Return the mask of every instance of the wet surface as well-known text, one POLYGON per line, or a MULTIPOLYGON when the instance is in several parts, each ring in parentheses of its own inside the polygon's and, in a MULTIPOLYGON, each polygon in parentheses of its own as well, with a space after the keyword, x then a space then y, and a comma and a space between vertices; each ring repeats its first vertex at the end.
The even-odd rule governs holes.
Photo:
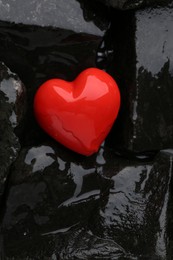
MULTIPOLYGON (((167 248, 167 241, 165 238, 167 230, 166 224, 167 220, 166 214, 168 206, 169 188, 170 180, 172 173, 172 154, 167 154, 162 152, 156 156, 154 162, 146 164, 141 164, 133 162, 133 164, 123 161, 122 160, 123 168, 121 164, 114 163, 116 169, 118 164, 118 169, 114 171, 114 175, 111 177, 112 185, 106 195, 106 196, 101 197, 101 206, 96 214, 96 218, 94 222, 91 222, 91 229, 93 233, 102 237, 116 241, 122 247, 123 247, 128 255, 148 257, 148 259, 159 259, 166 256, 167 248)), ((110 170, 106 177, 110 174, 110 170)), ((103 168, 103 175, 105 176, 103 168)))
POLYGON ((172 8, 162 8, 150 9, 148 8, 143 10, 124 12, 115 12, 112 27, 105 37, 105 47, 99 52, 105 55, 98 61, 98 65, 111 73, 117 80, 119 84, 122 98, 122 102, 121 111, 119 115, 119 121, 117 121, 110 137, 110 143, 123 150, 125 149, 138 152, 157 150, 169 148, 173 146, 173 107, 172 103, 173 97, 173 71, 172 64, 173 60, 172 51, 173 22, 172 15, 172 8), (114 43, 113 47, 109 42, 111 38, 114 43), (114 55, 108 54, 112 51, 114 55), (106 67, 104 61, 108 62, 106 67), (124 20, 124 24, 120 22, 124 20))
POLYGON ((23 85, 18 76, 11 72, 4 64, 5 63, 0 63, 0 112, 1 110, 0 117, 0 175, 0 199, 2 196, 4 191, 5 185, 11 164, 14 162, 20 149, 20 145, 19 140, 17 136, 14 131, 20 125, 21 121, 24 116, 25 106, 25 90, 23 85))
POLYGON ((25 130, 20 137, 23 145, 30 145, 33 140, 42 141, 45 137, 44 133, 40 135, 40 131, 35 121, 33 113, 33 98, 38 87, 45 81, 51 78, 59 78, 71 81, 83 70, 89 67, 95 67, 95 62, 96 52, 102 38, 98 36, 80 33, 76 33, 72 31, 37 27, 31 27, 19 25, 13 25, 6 23, 0 23, 0 60, 3 60, 12 70, 16 72, 27 87, 27 97, 28 107, 25 125, 25 130))
MULTIPOLYGON (((123 12, 112 10, 112 23, 110 28, 106 33, 104 41, 102 37, 107 19, 106 10, 104 15, 104 10, 93 3, 89 4, 85 1, 78 1, 77 6, 82 9, 86 26, 91 23, 102 29, 102 33, 91 30, 90 26, 75 29, 75 20, 71 24, 71 31, 65 22, 60 30, 60 24, 53 28, 10 24, 0 22, 0 60, 4 61, 11 70, 18 74, 26 87, 27 103, 27 110, 23 121, 16 127, 19 118, 12 112, 16 101, 16 93, 13 89, 9 92, 5 86, 12 82, 6 77, 7 70, 2 76, 0 87, 0 101, 3 108, 8 108, 5 113, 6 123, 10 130, 10 140, 8 131, 0 130, 3 142, 0 154, 4 155, 2 151, 6 147, 10 154, 13 150, 13 164, 6 157, 1 161, 9 164, 4 169, 9 171, 1 208, 0 258, 9 260, 30 259, 70 259, 157 260, 171 260, 173 244, 172 230, 173 226, 172 217, 172 167, 173 155, 172 150, 159 151, 172 135, 168 131, 166 136, 159 139, 156 125, 160 123, 163 135, 165 130, 163 126, 171 124, 172 76, 171 29, 172 19, 168 9, 163 9, 123 12), (33 116, 33 98, 37 89, 45 80, 56 77, 72 81, 83 69, 97 66, 112 74, 118 81, 122 95, 122 108, 119 118, 112 133, 97 153, 89 157, 82 156, 72 152, 54 141, 39 128, 33 116), (147 142, 148 138, 145 120, 137 121, 145 116, 149 117, 150 137, 150 147, 147 142), (150 47, 145 39, 151 39, 152 64, 145 54, 150 47), (153 101, 154 94, 155 100, 146 112, 143 106, 153 101), (150 98, 147 102, 147 88, 150 88, 150 98), (115 146, 115 142, 122 141, 122 147, 115 146), (138 138, 130 139, 134 134, 134 128, 138 138), (162 103, 158 97, 158 93, 163 96, 162 103), (14 154, 13 148, 18 151, 18 156, 14 154), (98 9, 102 16, 99 21, 98 9), (153 115, 163 115, 155 119, 153 115), (164 125, 160 117, 166 120, 164 125), (158 42, 155 52, 156 37, 158 42), (155 133, 152 127, 155 122, 155 133), (137 100, 135 95, 139 89, 137 100), (136 154, 136 150, 144 151, 136 154), (145 24, 152 25, 145 28, 145 24)), ((28 5, 33 8, 36 2, 32 1, 28 5)), ((7 9, 9 2, 1 2, 7 9)), ((21 112, 21 105, 15 107, 21 112)), ((0 66, 0 73, 5 69, 0 66)), ((5 114, 1 113, 0 119, 5 114)), ((75 2, 71 1, 70 6, 75 2)))
POLYGON ((77 156, 64 148, 52 143, 30 148, 23 149, 13 167, 8 189, 2 228, 4 239, 4 252, 7 257, 34 257, 34 255, 49 257, 54 254, 61 259, 97 259, 111 257, 110 259, 120 259, 117 257, 125 257, 121 259, 134 259, 139 256, 151 259, 163 259, 167 253, 168 244, 167 237, 167 216, 169 196, 169 188, 172 171, 172 163, 173 155, 169 152, 161 152, 156 156, 154 161, 146 163, 137 161, 131 161, 119 158, 110 149, 102 148, 98 154, 89 158, 77 156), (34 243, 33 251, 29 247, 34 243), (48 248, 44 249, 47 242, 48 248))

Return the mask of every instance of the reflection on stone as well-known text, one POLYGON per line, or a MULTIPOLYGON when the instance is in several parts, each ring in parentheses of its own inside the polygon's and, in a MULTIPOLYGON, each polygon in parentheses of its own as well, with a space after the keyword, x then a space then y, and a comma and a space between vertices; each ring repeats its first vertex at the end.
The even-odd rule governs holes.
MULTIPOLYGON (((14 71, 18 74, 27 87, 27 112, 24 122, 20 122, 23 116, 23 89, 19 79, 0 63, 0 106, 2 105, 0 116, 0 152, 1 196, 4 189, 4 183, 10 168, 10 173, 1 212, 0 258, 9 260, 28 259, 122 259, 134 260, 155 259, 160 260, 172 257, 172 190, 169 189, 172 172, 172 150, 165 150, 156 155, 151 150, 170 146, 172 138, 172 51, 172 8, 143 9, 136 11, 121 12, 110 9, 112 24, 101 45, 102 37, 108 24, 106 7, 95 1, 80 0, 76 1, 55 1, 17 1, 1 0, 0 5, 0 19, 17 22, 22 21, 23 25, 0 22, 0 58, 14 71), (121 151, 107 149, 107 142, 103 144, 98 153, 90 157, 84 157, 69 151, 53 141, 37 126, 32 111, 34 94, 41 83, 53 77, 72 80, 83 70, 88 67, 95 67, 96 52, 98 57, 98 65, 112 74, 121 86, 122 98, 122 108, 119 119, 111 136, 111 144, 115 145, 114 141, 120 143, 119 147, 123 150, 124 158, 120 157, 121 151), (28 25, 25 24, 52 25, 55 29, 28 25), (132 153, 124 151, 131 149, 132 153), (19 154, 20 143, 22 147, 19 154), (137 155, 134 151, 140 151, 137 155), (58 4, 63 4, 57 8, 58 4)), ((112 1, 121 9, 138 7, 142 4, 152 4, 153 1, 112 1)))
POLYGON ((48 257, 53 254, 64 259, 85 259, 89 257, 97 259, 111 256, 111 260, 117 257, 128 257, 133 260, 138 254, 142 257, 157 258, 165 257, 167 253, 167 216, 169 196, 169 188, 172 171, 172 153, 165 151, 159 153, 154 160, 147 163, 127 160, 118 157, 109 149, 102 147, 98 154, 91 157, 80 157, 60 146, 52 144, 45 144, 40 146, 22 150, 12 169, 12 174, 10 179, 5 214, 3 220, 3 231, 5 251, 6 256, 23 257, 43 254, 48 257), (27 244, 34 241, 38 245, 31 250, 27 244), (52 245, 47 252, 43 246, 47 243, 52 245))
POLYGON ((17 157, 17 154, 20 148, 20 144, 17 136, 14 131, 21 121, 24 112, 25 106, 24 86, 17 76, 17 75, 11 72, 4 64, 5 63, 0 62, 0 199, 2 196, 5 188, 5 184, 8 174, 10 166, 14 161, 17 157))
POLYGON ((103 197, 101 197, 100 207, 93 217, 93 222, 90 222, 90 227, 93 233, 97 236, 108 239, 112 239, 120 244, 126 252, 132 253, 134 255, 140 255, 149 259, 159 257, 164 259, 167 253, 167 225, 166 227, 168 209, 169 189, 172 172, 172 163, 173 157, 171 153, 162 152, 158 154, 153 163, 132 165, 132 162, 124 162, 120 163, 120 161, 114 162, 114 171, 112 176, 109 166, 105 165, 102 170, 103 175, 106 179, 109 175, 112 182, 112 186, 103 197))
POLYGON ((164 149, 173 147, 173 108, 172 104, 173 96, 173 56, 172 52, 173 36, 173 21, 172 14, 173 8, 166 8, 144 9, 127 13, 117 12, 114 13, 114 19, 110 33, 115 38, 114 43, 114 61, 105 68, 113 75, 118 82, 121 90, 122 102, 121 110, 117 121, 110 137, 110 142, 114 143, 114 147, 124 150, 129 150, 135 152, 140 152, 164 149))
POLYGON ((45 81, 51 78, 61 78, 69 81, 74 79, 81 71, 89 67, 95 67, 95 62, 96 52, 102 38, 98 36, 89 34, 79 33, 62 29, 58 29, 44 28, 32 26, 17 25, 5 23, 0 23, 0 58, 14 71, 18 74, 25 85, 27 89, 27 113, 23 131, 21 137, 22 145, 34 145, 35 140, 39 144, 48 137, 43 133, 35 122, 33 111, 33 99, 37 88, 45 81))
POLYGON ((52 159, 51 157, 51 153, 53 156, 54 152, 53 149, 52 149, 48 146, 42 146, 38 148, 31 148, 26 155, 25 160, 24 160, 27 165, 32 165, 32 170, 33 174, 35 172, 44 170, 47 167, 51 165, 54 161, 53 157, 52 159))
POLYGON ((7 228, 16 222, 16 218, 22 218, 19 216, 24 216, 23 222, 20 226, 18 230, 21 236, 27 229, 30 234, 34 231, 33 227, 37 224, 39 219, 44 217, 49 221, 45 224, 48 226, 41 225, 40 229, 44 233, 51 230, 51 225, 56 225, 56 228, 66 228, 79 222, 86 218, 88 214, 98 199, 99 195, 99 190, 97 180, 98 176, 95 172, 95 167, 91 168, 86 166, 70 160, 68 153, 63 156, 63 153, 54 146, 43 145, 39 147, 34 147, 27 149, 23 149, 12 169, 13 174, 10 181, 12 186, 9 191, 9 199, 8 204, 11 210, 6 213, 4 225, 7 228), (63 170, 62 167, 59 163, 61 161, 67 161, 63 170), (28 226, 24 223, 26 218, 29 218, 28 226), (80 214, 77 213, 80 209, 80 214), (33 216, 31 213, 33 209, 33 216), (31 224, 31 230, 29 227, 31 224))

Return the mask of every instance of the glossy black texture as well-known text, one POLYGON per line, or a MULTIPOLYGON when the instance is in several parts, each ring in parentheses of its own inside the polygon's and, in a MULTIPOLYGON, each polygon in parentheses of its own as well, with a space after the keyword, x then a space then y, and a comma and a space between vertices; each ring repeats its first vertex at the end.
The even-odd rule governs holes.
POLYGON ((89 223, 92 233, 103 238, 112 240, 118 243, 123 248, 126 253, 127 259, 154 259, 165 259, 168 253, 168 239, 167 232, 169 229, 167 222, 170 180, 173 172, 172 167, 172 161, 173 157, 172 153, 160 152, 152 163, 147 163, 143 164, 121 160, 111 163, 111 167, 113 167, 114 171, 110 170, 110 166, 103 168, 103 176, 106 178, 111 178, 112 184, 109 190, 105 191, 101 197, 100 207, 93 217, 94 221, 89 223))
POLYGON ((10 178, 4 217, 2 227, 2 232, 4 244, 4 255, 15 259, 26 259, 30 257, 34 259, 39 259, 56 256, 56 259, 137 259, 134 257, 153 259, 165 259, 168 251, 167 222, 167 216, 169 196, 169 188, 172 171, 172 162, 173 156, 171 152, 162 152, 157 155, 154 161, 146 163, 122 159, 116 156, 113 151, 102 147, 98 154, 89 158, 79 156, 54 144, 44 144, 40 146, 22 149, 21 153, 12 168, 12 173, 10 178))
POLYGON ((12 73, 5 65, 4 63, 0 62, 0 200, 4 191, 5 185, 9 171, 11 165, 17 157, 20 146, 19 140, 15 132, 16 128, 20 126, 19 125, 24 115, 25 107, 25 89, 22 83, 16 74, 12 73))
POLYGON ((33 99, 37 88, 45 81, 52 78, 59 78, 67 80, 73 80, 80 72, 89 67, 95 67, 96 51, 102 39, 100 36, 80 33, 76 33, 72 31, 61 29, 41 28, 43 27, 18 25, 0 22, 0 59, 4 61, 10 68, 18 74, 25 85, 27 89, 28 106, 26 120, 24 126, 25 130, 22 132, 21 139, 23 145, 32 145, 32 140, 37 140, 38 143, 45 139, 45 135, 42 130, 40 135, 40 129, 35 122, 33 111, 33 99))
MULTIPOLYGON (((162 57, 164 65, 166 55, 171 59, 170 28, 166 34, 162 26, 167 26, 168 9, 146 10, 136 12, 130 11, 126 12, 112 11, 112 24, 101 44, 103 34, 107 24, 107 10, 100 6, 97 1, 85 1, 79 0, 87 26, 92 21, 102 30, 98 34, 85 27, 80 30, 74 28, 75 20, 71 24, 73 31, 68 30, 67 21, 61 21, 63 25, 61 30, 59 22, 55 25, 56 29, 11 24, 0 22, 0 58, 9 66, 11 70, 17 72, 27 88, 27 109, 25 120, 15 131, 20 140, 21 150, 18 157, 14 157, 10 170, 1 208, 0 259, 15 260, 81 259, 142 260, 172 260, 173 239, 172 230, 173 226, 172 217, 173 208, 172 201, 172 151, 161 151, 155 156, 156 143, 155 139, 148 152, 134 154, 134 146, 129 148, 129 134, 132 129, 128 119, 134 116, 130 109, 130 104, 134 105, 134 95, 136 88, 136 47, 139 43, 138 57, 141 50, 143 57, 139 59, 139 68, 146 60, 146 49, 141 42, 146 39, 141 36, 142 31, 151 33, 149 39, 152 47, 157 45, 154 37, 158 37, 158 46, 162 46, 161 35, 165 39, 164 52, 158 51, 154 52, 158 66, 162 57), (38 126, 34 119, 32 110, 33 104, 33 98, 37 88, 46 80, 53 77, 60 77, 67 80, 72 80, 84 69, 94 65, 97 53, 97 65, 111 73, 120 85, 123 99, 121 112, 116 130, 110 140, 115 149, 109 150, 107 141, 97 154, 87 158, 73 153, 51 140, 38 126), (160 33, 155 36, 156 31, 150 29, 151 25, 158 27, 160 33), (123 146, 114 146, 118 140, 122 140, 123 146), (149 23, 148 13, 153 23, 149 23), (122 132, 121 139, 117 134, 122 132), (117 147, 122 149, 117 151, 117 147)), ((148 86, 151 79, 154 85, 155 79, 150 70, 150 79, 144 72, 139 70, 139 82, 144 82, 148 86)), ((172 82, 166 66, 165 71, 161 73, 164 84, 170 87, 172 82)), ((8 13, 8 4, 12 4, 17 1, 1 1, 0 16, 4 7, 8 13)), ((165 95, 170 110, 168 116, 172 110, 170 105, 171 89, 167 88, 170 92, 165 95)), ((142 93, 137 108, 145 102, 147 93, 142 93)), ((152 125, 151 109, 155 108, 154 103, 147 114, 152 125)), ((142 151, 146 144, 141 138, 139 144, 142 151)), ((29 6, 40 2, 31 1, 26 3, 25 9, 29 6)), ((18 137, 9 136, 19 144, 18 137)), ((53 1, 44 1, 44 4, 52 5, 53 1)), ((159 105, 159 110, 153 110, 156 116, 161 110, 159 105)), ((155 93, 151 88, 151 99, 155 93)), ((13 147, 14 143, 8 144, 8 148, 13 147)), ((5 108, 4 98, 0 97, 5 108)), ((73 5, 74 1, 70 1, 69 6, 73 5)))
POLYGON ((141 152, 164 149, 173 147, 173 102, 173 55, 172 51, 173 41, 173 27, 172 8, 158 8, 152 9, 148 8, 143 10, 123 12, 112 12, 113 19, 112 26, 105 39, 104 48, 100 50, 101 54, 113 51, 111 55, 98 60, 98 65, 108 71, 117 81, 120 88, 122 99, 122 104, 119 116, 119 121, 117 121, 110 137, 110 143, 122 150, 129 150, 135 152, 141 152), (111 38, 114 43, 111 46, 109 42, 111 38))
POLYGON ((114 8, 122 10, 139 9, 137 8, 152 7, 163 6, 172 5, 172 0, 98 0, 108 6, 114 7, 114 8))

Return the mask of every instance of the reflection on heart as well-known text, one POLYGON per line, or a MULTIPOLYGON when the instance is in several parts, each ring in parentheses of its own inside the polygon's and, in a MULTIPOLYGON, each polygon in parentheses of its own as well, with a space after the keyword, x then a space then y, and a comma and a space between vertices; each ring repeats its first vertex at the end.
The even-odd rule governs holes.
POLYGON ((73 82, 69 82, 59 79, 52 79, 45 82, 38 90, 35 96, 34 103, 34 109, 36 118, 40 126, 53 138, 68 148, 76 152, 87 156, 97 152, 101 144, 109 132, 117 116, 120 105, 120 95, 118 87, 116 83, 110 75, 103 71, 95 68, 89 68, 80 73, 78 77, 73 82))

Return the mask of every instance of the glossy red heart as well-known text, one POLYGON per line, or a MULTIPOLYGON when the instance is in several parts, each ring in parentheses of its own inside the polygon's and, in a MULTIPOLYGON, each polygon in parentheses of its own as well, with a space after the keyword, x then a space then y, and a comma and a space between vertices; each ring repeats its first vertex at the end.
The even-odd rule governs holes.
POLYGON ((120 94, 116 83, 112 77, 104 71, 94 68, 89 68, 80 73, 78 77, 73 82, 69 82, 59 79, 53 79, 49 80, 40 86, 35 96, 34 103, 34 109, 36 118, 39 124, 49 135, 62 144, 75 152, 85 155, 90 155, 98 151, 101 144, 109 132, 117 116, 120 105, 120 94))

